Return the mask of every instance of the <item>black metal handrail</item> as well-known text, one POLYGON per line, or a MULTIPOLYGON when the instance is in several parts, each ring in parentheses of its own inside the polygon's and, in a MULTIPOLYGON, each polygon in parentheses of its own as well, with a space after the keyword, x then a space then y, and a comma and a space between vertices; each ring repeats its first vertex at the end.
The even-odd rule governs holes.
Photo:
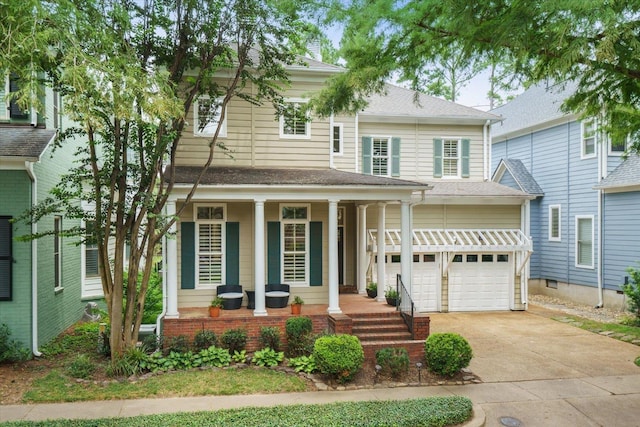
POLYGON ((401 312, 402 317, 409 330, 411 334, 412 339, 414 338, 413 321, 415 306, 413 301, 403 282, 400 274, 396 274, 396 289, 398 293, 398 301, 396 306, 396 310, 401 312))

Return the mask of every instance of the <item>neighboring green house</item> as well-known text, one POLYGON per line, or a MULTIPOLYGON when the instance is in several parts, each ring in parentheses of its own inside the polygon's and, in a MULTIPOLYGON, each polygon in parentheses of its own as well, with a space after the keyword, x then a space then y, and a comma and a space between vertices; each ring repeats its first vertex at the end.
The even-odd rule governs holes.
MULTIPOLYGON (((50 236, 31 241, 18 241, 18 237, 37 231, 41 232, 54 229, 63 230, 78 224, 61 216, 48 216, 32 226, 22 221, 12 222, 28 209, 45 198, 64 172, 68 171, 76 148, 75 143, 53 150, 56 133, 61 127, 58 95, 48 89, 45 95, 46 115, 39 115, 33 110, 24 112, 13 102, 6 102, 7 108, 0 108, 0 324, 7 324, 11 331, 11 338, 19 341, 37 356, 39 346, 48 342, 82 317, 84 307, 91 298, 101 297, 101 291, 92 293, 85 276, 91 276, 91 249, 80 246, 70 239, 50 236)), ((6 84, 0 86, 0 96, 4 99, 5 92, 16 90, 17 83, 8 78, 6 84)))

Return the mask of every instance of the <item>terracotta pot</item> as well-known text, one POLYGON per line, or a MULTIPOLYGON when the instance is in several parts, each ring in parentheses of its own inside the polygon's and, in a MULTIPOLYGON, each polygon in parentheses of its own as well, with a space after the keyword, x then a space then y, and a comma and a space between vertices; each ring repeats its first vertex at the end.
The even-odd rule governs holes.
POLYGON ((291 313, 295 315, 299 315, 301 313, 301 309, 302 305, 300 304, 291 304, 291 313))
POLYGON ((209 313, 210 317, 219 317, 220 313, 220 307, 217 307, 209 306, 209 313))

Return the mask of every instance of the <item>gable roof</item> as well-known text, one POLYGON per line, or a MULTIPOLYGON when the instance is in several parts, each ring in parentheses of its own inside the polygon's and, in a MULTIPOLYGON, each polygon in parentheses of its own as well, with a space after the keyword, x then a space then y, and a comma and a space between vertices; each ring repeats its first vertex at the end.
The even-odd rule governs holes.
POLYGON ((500 120, 496 115, 418 92, 393 85, 386 84, 384 93, 371 95, 368 100, 369 104, 359 113, 359 119, 366 121, 378 121, 388 119, 395 121, 402 119, 413 122, 418 121, 430 123, 446 123, 471 124, 484 123, 488 120, 493 121, 500 120))
POLYGON ((501 159, 501 160, 493 175, 492 181, 499 182, 506 171, 511 175, 521 190, 529 195, 541 196, 545 195, 543 191, 521 160, 517 159, 501 159))
POLYGON ((637 191, 640 186, 640 155, 632 154, 623 161, 605 178, 597 185, 593 187, 596 189, 611 190, 616 189, 622 191, 637 191))
POLYGON ((55 130, 36 128, 29 126, 0 126, 0 157, 6 157, 23 158, 26 160, 36 161, 52 141, 56 134, 55 130))
POLYGON ((531 131, 537 128, 549 127, 556 121, 574 120, 573 116, 561 111, 561 106, 565 99, 575 91, 577 83, 573 82, 552 85, 542 82, 531 87, 511 101, 489 112, 504 118, 501 122, 491 126, 492 138, 497 139, 502 139, 531 131))
POLYGON ((522 191, 491 181, 438 181, 429 183, 434 188, 426 194, 428 198, 469 197, 477 197, 494 199, 507 198, 511 198, 531 199, 532 197, 522 191))

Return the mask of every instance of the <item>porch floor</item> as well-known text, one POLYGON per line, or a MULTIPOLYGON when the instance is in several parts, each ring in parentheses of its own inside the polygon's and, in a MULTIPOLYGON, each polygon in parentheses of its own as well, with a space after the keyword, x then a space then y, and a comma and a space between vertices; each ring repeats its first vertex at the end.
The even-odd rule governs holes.
MULTIPOLYGON (((340 294, 339 299, 339 306, 344 314, 393 312, 396 308, 383 302, 379 302, 362 294, 340 294)), ((181 319, 188 319, 209 317, 208 311, 208 307, 184 307, 179 309, 181 319)), ((220 314, 220 318, 224 318, 253 317, 253 309, 248 309, 244 306, 236 310, 221 310, 220 314)), ((301 315, 316 315, 327 314, 328 304, 303 304, 301 315)), ((268 315, 291 315, 291 308, 288 306, 283 308, 266 308, 268 315)))

